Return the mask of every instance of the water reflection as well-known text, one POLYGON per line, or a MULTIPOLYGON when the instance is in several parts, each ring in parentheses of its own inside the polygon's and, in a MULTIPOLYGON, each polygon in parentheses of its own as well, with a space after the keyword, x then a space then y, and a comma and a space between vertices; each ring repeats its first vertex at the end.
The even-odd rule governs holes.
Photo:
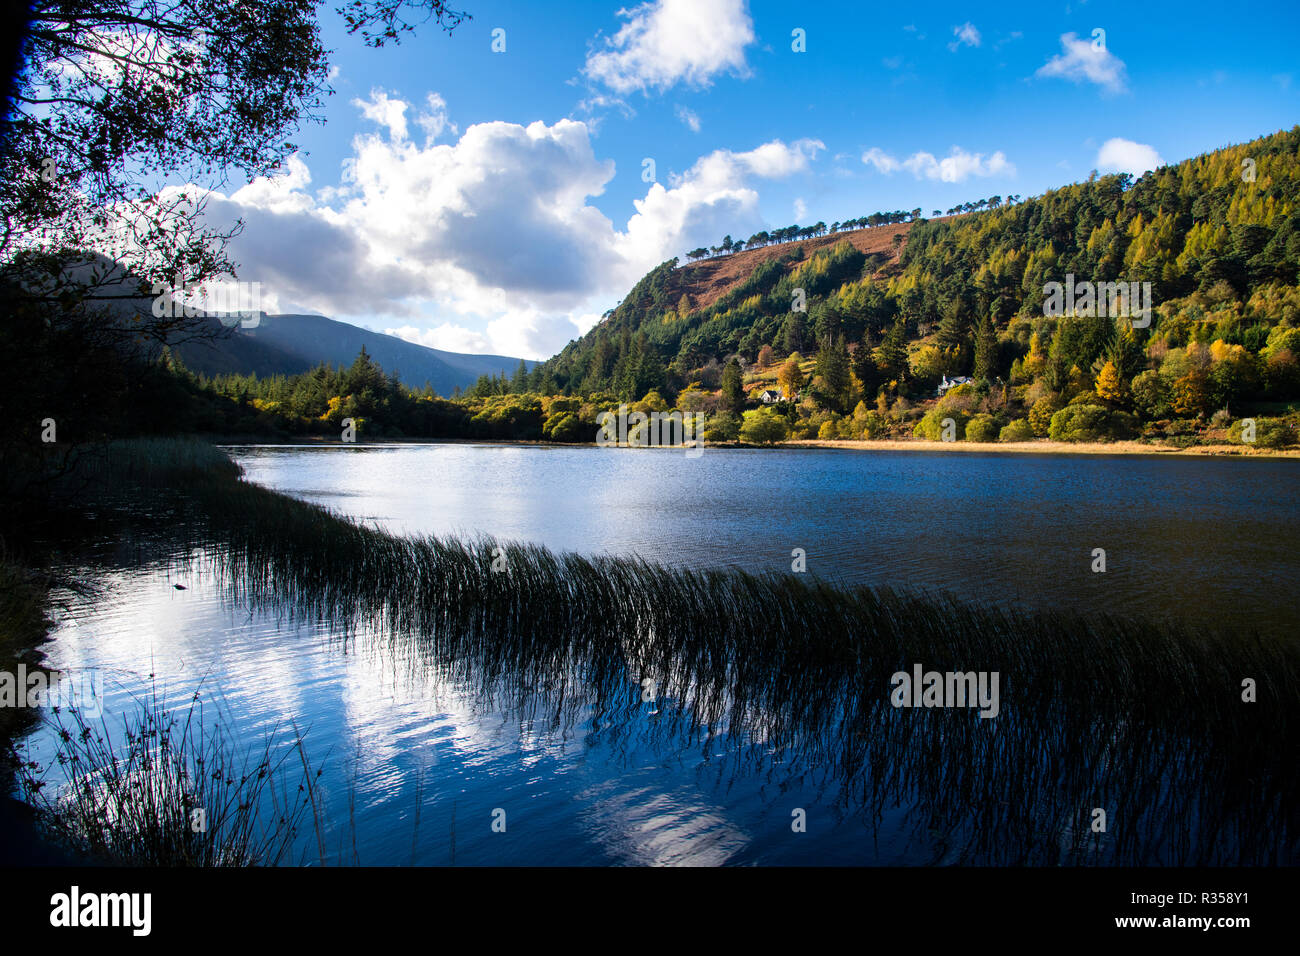
POLYGON ((119 662, 117 708, 162 654, 169 677, 198 673, 220 687, 247 736, 291 715, 339 759, 331 811, 355 819, 363 863, 682 863, 808 862, 938 864, 1286 863, 1296 858, 1294 728, 1299 697, 1296 642, 1165 627, 1121 619, 1026 615, 886 592, 842 592, 806 579, 663 568, 641 562, 554 554, 534 547, 400 537, 340 524, 312 508, 244 487, 233 500, 214 492, 180 523, 128 522, 87 568, 106 596, 84 604, 82 628, 58 633, 56 664, 119 662), (1001 675, 1001 713, 991 721, 963 709, 896 709, 889 703, 890 675, 918 663, 935 670, 996 671, 1001 675), (510 814, 509 840, 493 837, 485 821, 498 806, 510 814), (1259 684, 1256 704, 1241 701, 1241 678, 1253 674, 1259 684), (353 772, 360 782, 357 806, 349 811, 343 795, 353 772), (420 830, 412 819, 415 780, 423 807, 420 830), (792 813, 806 810, 808 832, 792 831, 792 813), (1106 810, 1107 831, 1091 829, 1096 808, 1106 810))

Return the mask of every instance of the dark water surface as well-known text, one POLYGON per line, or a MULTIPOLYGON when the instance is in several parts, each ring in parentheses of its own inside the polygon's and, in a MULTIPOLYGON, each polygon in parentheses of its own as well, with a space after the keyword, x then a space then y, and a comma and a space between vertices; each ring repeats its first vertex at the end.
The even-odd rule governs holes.
POLYGON ((1300 599, 1300 460, 808 450, 707 449, 694 460, 674 450, 435 445, 314 449, 261 447, 233 449, 251 480, 403 534, 484 534, 586 553, 636 554, 663 564, 790 571, 793 548, 805 549, 808 571, 842 583, 946 590, 968 599, 993 603, 1106 610, 1284 632, 1294 627, 1300 599), (1096 548, 1105 550, 1106 573, 1092 571, 1096 548))

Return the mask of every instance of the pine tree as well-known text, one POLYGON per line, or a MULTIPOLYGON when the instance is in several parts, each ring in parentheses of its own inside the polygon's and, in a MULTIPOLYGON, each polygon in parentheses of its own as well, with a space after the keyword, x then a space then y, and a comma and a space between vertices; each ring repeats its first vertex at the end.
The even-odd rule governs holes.
POLYGON ((803 350, 807 337, 807 329, 801 312, 793 312, 787 318, 784 325, 782 344, 786 355, 803 350))
POLYGON ((829 402, 834 409, 842 413, 847 411, 847 404, 851 385, 849 355, 842 336, 833 342, 828 339, 824 340, 818 355, 816 365, 816 374, 821 378, 823 387, 829 402))
POLYGON ((937 333, 937 344, 944 350, 959 350, 966 342, 969 325, 964 305, 960 299, 954 299, 945 313, 937 333))
POLYGON ((743 408, 745 397, 743 386, 743 370, 738 359, 733 358, 724 369, 721 382, 721 386, 724 403, 729 411, 738 412, 743 408))
POLYGON ((977 323, 975 334, 974 375, 975 379, 992 380, 998 371, 998 344, 990 318, 984 317, 977 323))
POLYGON ((906 319, 900 315, 881 344, 879 364, 885 375, 901 383, 906 380, 910 371, 907 348, 907 326, 906 319))
POLYGON ((864 397, 873 398, 881 385, 879 369, 875 360, 869 334, 863 338, 854 351, 852 358, 852 371, 860 384, 864 397))

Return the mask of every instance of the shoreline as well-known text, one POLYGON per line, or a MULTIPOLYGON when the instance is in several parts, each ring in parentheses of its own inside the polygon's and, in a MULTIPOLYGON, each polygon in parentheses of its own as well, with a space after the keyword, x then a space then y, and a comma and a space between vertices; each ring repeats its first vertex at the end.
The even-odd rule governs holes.
MULTIPOLYGON (((1254 449, 1241 445, 1221 444, 1180 447, 1133 441, 1071 443, 1043 439, 1024 442, 998 442, 976 443, 965 441, 944 442, 919 439, 884 439, 864 440, 796 439, 769 445, 755 445, 737 441, 706 443, 703 448, 774 450, 787 449, 840 449, 862 451, 887 451, 1065 455, 1127 455, 1288 459, 1300 459, 1300 448, 1254 449)), ((269 440, 265 438, 224 436, 199 436, 219 447, 385 447, 425 445, 539 446, 561 448, 596 448, 596 443, 557 442, 531 439, 407 438, 386 438, 346 443, 317 436, 304 436, 279 440, 269 440)), ((644 446, 643 450, 656 450, 659 446, 644 446)))
POLYGON ((1252 449, 1241 445, 1221 444, 1180 447, 1145 443, 1137 441, 1095 442, 1061 442, 1044 439, 1024 442, 998 442, 978 443, 965 441, 941 442, 922 440, 840 440, 802 439, 781 443, 788 446, 826 448, 840 447, 861 450, 891 450, 1025 454, 1126 455, 1258 458, 1300 458, 1300 448, 1271 449, 1252 449))

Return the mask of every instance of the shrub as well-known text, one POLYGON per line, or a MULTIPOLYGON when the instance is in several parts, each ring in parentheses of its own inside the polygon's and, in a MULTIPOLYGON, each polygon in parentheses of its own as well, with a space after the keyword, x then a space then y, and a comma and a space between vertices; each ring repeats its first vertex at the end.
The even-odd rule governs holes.
POLYGON ((1236 444, 1246 444, 1264 448, 1280 448, 1295 442, 1296 438, 1294 431, 1288 422, 1281 419, 1257 418, 1255 422, 1255 438, 1253 442, 1244 442, 1243 437, 1243 426, 1246 419, 1233 422, 1228 431, 1229 440, 1236 444))
POLYGON ((869 440, 877 438, 884 433, 886 426, 886 420, 880 413, 872 410, 860 416, 855 413, 858 437, 869 440))
POLYGON ((724 412, 713 417, 706 428, 705 435, 705 440, 709 442, 734 441, 739 437, 741 422, 739 416, 729 412, 724 412))
POLYGON ((1036 401, 1029 411, 1027 421, 1034 435, 1038 437, 1047 437, 1053 416, 1061 407, 1059 400, 1052 396, 1044 396, 1036 401))
POLYGON ((1026 418, 1012 420, 1013 421, 1001 429, 998 437, 1001 442, 1016 442, 1029 441, 1035 436, 1026 418))
POLYGON ((961 411, 950 411, 939 407, 935 407, 925 414, 914 427, 913 432, 917 436, 933 441, 943 440, 943 419, 952 419, 955 424, 955 434, 959 436, 964 434, 965 428, 971 417, 968 413, 961 411))
POLYGON ((1142 414, 1151 419, 1159 419, 1168 417, 1172 411, 1169 399, 1169 385, 1167 379, 1153 369, 1141 373, 1132 380, 1130 388, 1133 404, 1142 414))
POLYGON ((770 408, 761 408, 744 413, 744 420, 739 430, 740 439, 755 444, 771 444, 784 440, 789 435, 789 423, 780 413, 770 408))
POLYGON ((1048 434, 1052 441, 1077 442, 1099 441, 1109 438, 1111 433, 1111 416, 1108 410, 1100 406, 1080 404, 1068 406, 1058 411, 1052 416, 1048 434))
POLYGON ((965 427, 965 439, 970 442, 992 442, 997 440, 999 429, 997 423, 991 414, 981 413, 972 417, 965 427))

